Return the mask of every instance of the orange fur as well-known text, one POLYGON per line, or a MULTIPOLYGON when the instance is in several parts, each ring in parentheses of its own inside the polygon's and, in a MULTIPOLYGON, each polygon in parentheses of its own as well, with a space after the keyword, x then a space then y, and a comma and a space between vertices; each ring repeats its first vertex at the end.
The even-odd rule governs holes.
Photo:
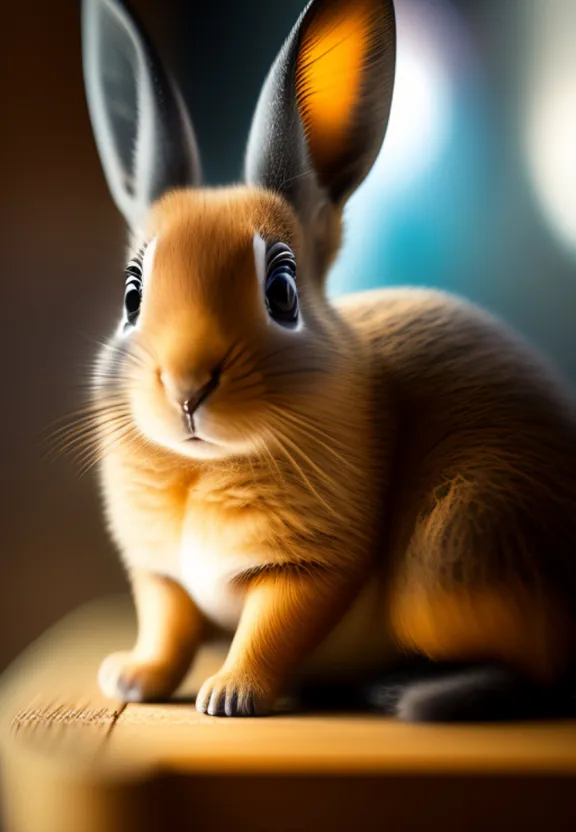
MULTIPOLYGON (((395 49, 393 4, 371 0, 334 0, 311 4, 265 86, 247 156, 247 179, 269 184, 278 194, 259 187, 171 190, 174 181, 198 181, 195 159, 157 168, 171 181, 149 182, 122 197, 125 182, 116 182, 121 208, 137 218, 148 186, 164 189, 132 243, 147 250, 131 281, 137 307, 125 309, 128 326, 102 351, 95 379, 95 410, 89 414, 86 431, 97 430, 102 489, 110 528, 132 579, 139 618, 139 637, 133 653, 106 660, 101 675, 106 692, 143 698, 169 694, 179 682, 209 621, 234 634, 229 655, 220 673, 204 684, 197 705, 212 712, 245 713, 266 709, 299 671, 344 675, 387 663, 396 651, 421 652, 434 659, 503 662, 540 679, 555 681, 570 663, 576 628, 576 407, 550 369, 489 315, 444 293, 413 289, 379 290, 329 302, 322 290, 328 269, 340 246, 342 203, 366 175, 380 147, 390 108, 395 49), (266 288, 266 244, 289 244, 297 267, 284 275, 289 298, 298 295, 298 320, 271 314, 266 288), (191 425, 190 402, 207 381, 216 380, 207 396, 197 398, 191 425)), ((141 159, 152 164, 153 136, 136 147, 141 159)), ((176 152, 190 152, 191 130, 185 130, 176 152)), ((112 22, 122 24, 124 5, 112 22)))
POLYGON ((100 669, 100 681, 104 690, 112 696, 120 696, 135 702, 161 698, 171 694, 186 674, 203 634, 204 624, 202 617, 186 592, 174 581, 166 577, 141 570, 132 570, 131 581, 138 617, 138 637, 132 652, 111 654, 100 669))
POLYGON ((391 598, 390 609, 393 631, 404 649, 421 653, 436 661, 498 661, 518 669, 527 675, 543 681, 552 681, 565 666, 568 645, 565 641, 566 627, 565 613, 558 614, 544 599, 523 597, 524 593, 511 587, 504 587, 500 589, 476 590, 472 589, 430 592, 406 590, 391 598))
POLYGON ((359 99, 363 72, 369 50, 374 12, 373 3, 365 0, 358 0, 343 6, 336 3, 321 12, 313 22, 306 33, 300 55, 297 77, 297 94, 307 133, 312 158, 329 165, 341 156, 359 99))
MULTIPOLYGON (((256 341, 264 337, 255 325, 243 334, 245 357, 206 406, 208 428, 234 447, 239 424, 245 428, 244 452, 208 464, 149 441, 146 430, 118 443, 102 460, 103 485, 111 527, 129 568, 148 569, 191 587, 181 552, 192 562, 203 553, 196 572, 207 584, 196 599, 207 616, 237 632, 230 660, 210 689, 227 690, 232 677, 245 691, 251 678, 262 707, 319 642, 329 643, 341 613, 338 598, 370 574, 378 574, 379 589, 352 640, 338 634, 328 652, 340 651, 340 669, 373 662, 374 626, 382 643, 382 661, 390 660, 389 639, 380 637, 387 625, 401 647, 439 658, 503 660, 539 677, 557 675, 568 661, 573 623, 567 605, 575 584, 569 548, 572 453, 565 421, 548 405, 554 436, 532 424, 525 389, 539 388, 542 403, 548 399, 548 384, 503 335, 508 354, 495 355, 505 382, 492 373, 490 347, 482 334, 495 325, 460 302, 436 292, 397 289, 344 298, 339 303, 341 319, 315 294, 303 294, 316 340, 314 370, 306 369, 307 352, 288 351, 289 364, 268 366, 256 341), (530 536, 529 523, 541 510, 550 535, 530 536), (268 568, 298 567, 266 582, 262 582, 268 568), (509 549, 491 549, 485 543, 512 535, 509 549), (340 576, 327 584, 334 596, 320 599, 325 575, 340 576), (279 407, 271 410, 267 400, 278 396, 279 407), (516 400, 509 386, 519 382, 516 400), (298 400, 302 414, 290 410, 298 400)), ((247 224, 250 206, 262 198, 261 213, 275 215, 268 196, 235 191, 205 198, 203 194, 175 194, 157 207, 152 233, 163 232, 140 335, 150 351, 126 381, 137 422, 155 406, 162 431, 168 431, 175 416, 157 379, 156 344, 186 335, 176 314, 189 314, 205 337, 189 341, 208 352, 228 330, 223 326, 214 333, 204 322, 227 315, 228 292, 214 289, 230 281, 241 284, 233 304, 241 332, 254 276, 248 263, 231 276, 202 258, 215 249, 223 264, 239 247, 238 234, 248 242, 257 226, 247 224), (226 230, 226 207, 231 225, 241 204, 242 222, 226 230), (216 249, 208 243, 221 226, 225 230, 216 249), (162 295, 170 299, 161 315, 162 295), (225 239, 237 235, 226 251, 225 239)))
POLYGON ((335 625, 352 599, 356 587, 350 576, 320 569, 310 569, 302 573, 288 567, 252 578, 247 585, 242 617, 233 639, 228 656, 220 672, 206 681, 198 695, 198 706, 202 708, 212 701, 229 699, 234 693, 242 700, 257 713, 267 710, 282 691, 301 660, 335 625))
MULTIPOLYGON (((521 382, 516 402, 509 386, 533 371, 546 401, 546 385, 509 343, 510 358, 498 354, 498 365, 511 373, 500 390, 482 333, 490 323, 459 301, 425 290, 385 290, 340 300, 341 315, 362 338, 358 346, 343 320, 320 332, 330 340, 330 362, 338 361, 326 379, 308 388, 305 368, 297 374, 298 386, 271 415, 264 405, 271 381, 265 363, 257 365, 261 384, 240 405, 253 421, 248 452, 206 464, 162 448, 142 435, 120 443, 102 460, 103 482, 111 528, 129 567, 160 573, 188 586, 181 547, 192 562, 199 550, 206 554, 199 573, 215 572, 208 592, 219 594, 226 609, 201 596, 205 616, 238 631, 227 666, 205 691, 227 691, 233 679, 239 690, 257 689, 260 707, 269 702, 296 665, 326 636, 328 643, 342 611, 339 600, 369 571, 381 575, 371 608, 351 641, 339 634, 330 651, 341 649, 340 668, 356 665, 363 653, 372 665, 371 642, 382 640, 382 662, 391 657, 381 634, 387 625, 401 648, 425 653, 433 658, 502 660, 540 677, 557 675, 567 663, 572 637, 568 601, 574 591, 574 572, 567 547, 570 541, 571 459, 563 419, 549 410, 556 429, 543 454, 540 429, 531 422, 521 382), (548 539, 527 536, 524 526, 541 508, 550 527, 548 539), (511 549, 489 550, 476 532, 487 523, 485 541, 512 533, 511 549), (266 418, 282 423, 282 437, 263 444, 266 418), (297 570, 263 582, 262 569, 297 566, 297 570), (301 429, 290 409, 299 394, 307 412, 301 429), (297 448, 291 461, 280 449, 281 441, 297 448), (393 448, 404 443, 393 464, 393 448), (322 602, 323 587, 334 593, 322 602), (324 585, 324 575, 341 577, 324 585), (500 409, 507 414, 503 430, 500 409), (548 546, 558 547, 548 559, 548 546)), ((183 303, 170 262, 172 243, 153 278, 170 286, 174 308, 193 307, 201 326, 206 300, 183 303)), ((221 413, 222 423, 239 418, 234 378, 205 409, 221 413)), ((173 234, 189 233, 198 241, 215 222, 221 207, 215 199, 213 212, 203 207, 193 230, 183 231, 178 216, 173 234)), ((128 385, 131 389, 157 377, 154 362, 138 367, 128 385)), ((152 347, 164 324, 153 311, 141 326, 152 347)), ((257 373, 253 346, 240 376, 257 373)), ((177 197, 180 212, 193 205, 203 196, 177 197)), ((159 407, 170 413, 162 389, 154 387, 159 407)), ((146 403, 132 395, 135 417, 146 403)), ((188 259, 194 270, 195 254, 191 248, 188 259)))

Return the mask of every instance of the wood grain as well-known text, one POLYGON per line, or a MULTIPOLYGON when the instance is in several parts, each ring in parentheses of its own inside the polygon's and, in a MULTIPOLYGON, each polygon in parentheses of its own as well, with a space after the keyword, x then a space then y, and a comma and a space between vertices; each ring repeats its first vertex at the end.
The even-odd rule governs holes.
POLYGON ((468 813, 466 829, 533 828, 576 829, 576 722, 558 722, 492 726, 412 726, 371 715, 278 714, 265 719, 218 719, 195 713, 192 696, 204 679, 218 668, 224 652, 214 647, 203 651, 175 703, 126 706, 103 699, 96 686, 96 672, 101 658, 112 650, 129 647, 134 637, 133 615, 127 599, 105 599, 76 611, 28 649, 0 684, 0 748, 2 755, 3 815, 9 832, 109 832, 133 830, 224 829, 317 829, 349 829, 360 823, 369 830, 391 825, 390 829, 418 829, 427 817, 449 829, 463 829, 462 813, 468 813))

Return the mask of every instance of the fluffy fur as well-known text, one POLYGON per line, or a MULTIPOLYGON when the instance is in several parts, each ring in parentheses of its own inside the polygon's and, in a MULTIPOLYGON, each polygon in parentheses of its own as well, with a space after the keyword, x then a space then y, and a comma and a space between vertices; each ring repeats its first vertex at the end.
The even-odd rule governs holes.
MULTIPOLYGON (((574 567, 576 434, 573 404, 548 368, 489 316, 456 299, 434 291, 393 288, 346 298, 332 311, 319 292, 303 293, 303 314, 317 329, 300 350, 263 349, 262 335, 236 314, 241 340, 216 396, 206 403, 206 431, 222 431, 220 441, 238 443, 247 450, 216 460, 193 460, 173 451, 169 420, 175 421, 157 374, 156 345, 183 338, 182 312, 194 312, 194 330, 206 332, 201 348, 210 353, 216 341, 201 324, 204 311, 225 324, 230 342, 235 344, 232 323, 225 318, 227 306, 237 311, 255 275, 248 255, 254 229, 278 210, 277 224, 296 223, 288 209, 266 194, 236 190, 219 194, 186 193, 172 196, 159 206, 148 234, 159 237, 154 274, 160 299, 150 285, 139 336, 106 351, 100 397, 125 397, 133 419, 114 437, 110 444, 103 438, 102 482, 110 526, 129 569, 172 578, 175 601, 187 607, 188 633, 179 636, 185 657, 191 656, 205 616, 237 633, 225 669, 200 693, 199 708, 215 713, 251 713, 268 708, 309 652, 307 672, 315 674, 313 657, 333 653, 323 669, 336 676, 390 661, 397 649, 449 661, 501 662, 541 681, 554 682, 566 671, 573 646, 576 571, 574 567), (220 281, 214 291, 177 280, 185 257, 189 272, 214 276, 213 266, 195 262, 211 248, 201 240, 219 235, 235 242, 233 252, 214 246, 229 263, 245 238, 246 268, 233 271, 239 294, 233 299, 220 281), (153 406, 165 414, 166 449, 159 434, 152 444, 143 427, 153 406), (347 609, 363 621, 347 644, 343 627, 330 645, 330 634, 347 609), (376 586, 363 613, 353 603, 362 585, 376 586), (207 581, 196 583, 189 565, 205 556, 207 581), (180 585, 188 589, 187 604, 180 599, 180 585)), ((169 694, 182 674, 171 671, 171 652, 153 628, 149 639, 163 652, 152 663, 166 665, 164 686, 140 671, 140 698, 169 694)), ((124 690, 126 669, 117 665, 116 692, 124 690)), ((154 604, 147 599, 142 615, 152 615, 154 604)), ((159 592, 168 593, 165 579, 158 578, 159 592)), ((135 656, 126 659, 131 675, 135 656)), ((303 233, 294 227, 290 240, 303 233)))
MULTIPOLYGON (((249 146, 248 185, 216 190, 176 188, 167 179, 163 196, 148 208, 146 224, 132 228, 134 251, 149 244, 138 324, 118 333, 102 350, 96 373, 92 407, 84 424, 98 462, 109 527, 131 578, 139 619, 139 639, 132 653, 107 659, 99 677, 106 693, 131 701, 170 696, 202 642, 216 626, 234 635, 225 665, 199 691, 197 709, 215 715, 263 714, 296 679, 355 680, 406 655, 473 667, 467 675, 414 687, 394 711, 403 719, 432 719, 483 713, 465 702, 486 702, 484 713, 494 713, 521 681, 532 690, 550 691, 567 675, 574 653, 576 596, 576 406, 564 385, 530 349, 492 317, 461 300, 433 290, 391 289, 358 294, 330 305, 324 293, 325 276, 340 244, 343 199, 364 177, 380 145, 389 111, 390 89, 376 108, 368 105, 393 75, 393 14, 390 0, 314 0, 298 23, 266 82, 249 146), (270 322, 256 254, 258 240, 288 244, 296 256, 300 322, 293 331, 270 322), (359 76, 333 108, 320 82, 328 48, 353 64, 359 76), (181 403, 217 375, 218 383, 193 416, 200 441, 189 441, 181 403)), ((130 32, 130 48, 139 31, 122 3, 120 12, 105 20, 130 32)), ((88 0, 108 15, 109 4, 88 0)), ((119 164, 116 154, 109 168, 113 176, 119 164)))

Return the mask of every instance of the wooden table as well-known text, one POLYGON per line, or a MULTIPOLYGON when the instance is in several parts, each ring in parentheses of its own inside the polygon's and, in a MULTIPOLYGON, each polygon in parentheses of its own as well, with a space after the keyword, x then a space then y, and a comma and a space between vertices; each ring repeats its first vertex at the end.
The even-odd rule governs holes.
POLYGON ((180 830, 250 830, 254 832, 435 829, 450 830, 576 830, 576 722, 488 726, 410 726, 373 715, 281 715, 260 719, 218 719, 195 713, 192 693, 222 658, 215 648, 203 652, 177 703, 157 705, 123 705, 103 699, 96 686, 96 669, 104 654, 130 646, 135 631, 131 607, 127 599, 106 599, 81 608, 48 632, 13 665, 0 684, 2 806, 6 832, 176 832, 180 830))

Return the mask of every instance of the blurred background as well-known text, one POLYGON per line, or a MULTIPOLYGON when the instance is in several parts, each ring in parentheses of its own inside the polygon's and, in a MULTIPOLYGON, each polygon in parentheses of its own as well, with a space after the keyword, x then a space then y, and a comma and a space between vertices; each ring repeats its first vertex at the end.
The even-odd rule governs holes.
MULTIPOLYGON (((423 284, 450 289, 482 303, 517 327, 576 384, 576 2, 561 0, 396 0, 398 19, 397 83, 388 137, 373 172, 348 205, 346 244, 331 277, 330 290, 334 294, 383 284, 423 284)), ((2 257, 0 319, 2 430, 0 434, 0 670, 48 625, 85 599, 126 588, 122 571, 105 533, 94 474, 81 477, 71 458, 50 458, 49 426, 79 406, 81 386, 97 343, 116 326, 123 295, 124 227, 106 189, 89 126, 81 75, 78 4, 67 0, 4 3, 1 66, 2 257)), ((305 2, 301 0, 133 0, 177 77, 191 109, 203 155, 206 179, 214 184, 237 180, 253 108, 268 67, 305 2)))

